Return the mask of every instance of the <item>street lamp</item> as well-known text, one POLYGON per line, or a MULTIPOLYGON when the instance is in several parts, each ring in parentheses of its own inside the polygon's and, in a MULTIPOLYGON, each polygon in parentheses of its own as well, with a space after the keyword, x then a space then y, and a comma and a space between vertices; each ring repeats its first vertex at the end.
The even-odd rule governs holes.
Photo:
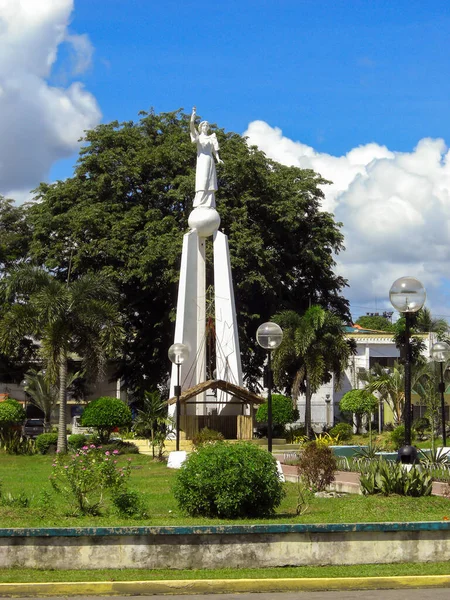
MULTIPOLYGON (((397 279, 392 285, 389 294, 390 301, 394 308, 400 313, 405 314, 405 404, 404 408, 405 414, 405 446, 411 447, 411 349, 410 336, 411 314, 420 310, 425 302, 426 296, 426 292, 421 282, 414 278, 408 276, 397 279)), ((401 448, 398 455, 412 456, 413 452, 409 450, 403 453, 401 448)))
POLYGON ((431 356, 434 361, 440 363, 440 380, 439 389, 441 397, 441 409, 442 429, 443 447, 447 446, 446 442, 445 413, 445 401, 444 394, 445 390, 444 379, 444 364, 450 357, 450 347, 448 343, 444 342, 436 342, 431 349, 431 356))
POLYGON ((177 385, 174 386, 174 392, 176 396, 176 451, 179 452, 180 430, 180 397, 181 393, 180 376, 180 370, 181 364, 186 361, 189 356, 189 348, 184 344, 180 343, 172 344, 169 349, 168 354, 170 361, 177 366, 177 385))
POLYGON ((259 326, 256 335, 257 343, 263 348, 268 351, 268 362, 265 371, 265 379, 264 384, 268 391, 267 395, 268 417, 268 451, 272 453, 272 387, 273 383, 272 379, 273 375, 272 372, 271 357, 272 351, 279 347, 282 341, 283 336, 283 332, 280 326, 272 322, 266 322, 259 326))
POLYGON ((325 398, 326 406, 326 426, 329 427, 330 425, 330 405, 331 401, 330 394, 326 394, 325 398))

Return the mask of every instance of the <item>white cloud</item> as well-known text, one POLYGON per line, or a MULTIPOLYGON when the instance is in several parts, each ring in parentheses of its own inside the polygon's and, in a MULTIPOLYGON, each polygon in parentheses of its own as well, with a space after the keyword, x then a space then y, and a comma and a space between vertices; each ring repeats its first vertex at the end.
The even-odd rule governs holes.
POLYGON ((4 195, 25 197, 28 191, 46 179, 50 168, 56 160, 69 156, 76 150, 83 131, 96 125, 101 116, 96 100, 79 82, 73 82, 65 88, 51 86, 47 81, 57 60, 58 50, 63 43, 69 44, 72 50, 71 64, 66 67, 72 72, 68 75, 78 75, 89 67, 93 50, 88 37, 69 32, 68 28, 74 0, 0 0, 0 193, 4 195))
POLYGON ((270 157, 284 164, 313 169, 334 184, 324 187, 325 197, 323 208, 334 213, 337 221, 343 222, 346 251, 337 256, 338 272, 348 278, 351 287, 346 293, 352 303, 352 313, 355 317, 375 308, 391 309, 388 297, 389 288, 395 279, 404 275, 411 275, 420 279, 427 288, 429 299, 428 304, 436 314, 450 315, 450 310, 447 306, 450 256, 450 153, 442 139, 421 139, 412 152, 404 153, 396 152, 374 143, 354 148, 344 156, 339 157, 317 152, 312 148, 284 137, 281 130, 261 121, 250 122, 246 133, 250 144, 256 145, 270 157))

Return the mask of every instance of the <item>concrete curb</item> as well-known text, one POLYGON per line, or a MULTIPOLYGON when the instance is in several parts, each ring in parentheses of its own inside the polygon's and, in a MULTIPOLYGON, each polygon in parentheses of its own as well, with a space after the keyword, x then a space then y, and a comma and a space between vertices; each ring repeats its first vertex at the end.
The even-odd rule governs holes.
POLYGON ((72 596, 149 595, 173 594, 181 595, 235 593, 282 592, 344 590, 370 590, 420 588, 443 588, 450 587, 450 575, 430 575, 426 576, 314 578, 252 579, 178 580, 103 582, 59 582, 37 583, 0 583, 0 597, 72 596))

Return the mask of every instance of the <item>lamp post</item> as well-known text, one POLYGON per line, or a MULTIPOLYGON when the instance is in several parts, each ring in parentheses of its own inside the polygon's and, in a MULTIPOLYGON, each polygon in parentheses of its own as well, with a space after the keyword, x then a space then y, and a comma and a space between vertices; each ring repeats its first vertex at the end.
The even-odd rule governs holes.
POLYGON ((441 411, 442 429, 443 447, 447 446, 446 440, 445 415, 445 399, 444 394, 445 390, 444 379, 444 364, 450 357, 450 347, 448 343, 444 342, 436 342, 431 349, 431 356, 434 361, 440 363, 440 377, 439 390, 441 397, 441 411))
POLYGON ((180 397, 181 393, 180 376, 180 367, 187 359, 189 355, 189 348, 184 344, 180 343, 172 344, 169 349, 168 354, 170 361, 177 366, 177 385, 174 386, 174 390, 176 397, 176 451, 179 452, 180 430, 180 397))
POLYGON ((326 406, 326 423, 327 429, 330 425, 330 403, 331 401, 330 394, 326 394, 325 398, 326 406))
MULTIPOLYGON (((411 447, 411 348, 410 337, 411 315, 421 309, 425 302, 426 296, 426 292, 424 287, 420 281, 412 277, 407 276, 397 279, 392 285, 389 293, 389 297, 392 305, 397 311, 405 316, 405 389, 404 393, 405 399, 404 411, 405 431, 405 447, 411 447)), ((411 450, 403 453, 401 448, 398 456, 405 454, 405 457, 413 454, 411 450)))
POLYGON ((259 326, 256 335, 257 343, 263 348, 268 351, 268 362, 265 371, 265 379, 264 384, 268 391, 267 394, 268 420, 268 451, 272 453, 272 387, 273 383, 272 378, 273 377, 272 370, 271 357, 272 351, 279 347, 282 341, 283 336, 283 332, 280 326, 272 322, 266 322, 259 326))

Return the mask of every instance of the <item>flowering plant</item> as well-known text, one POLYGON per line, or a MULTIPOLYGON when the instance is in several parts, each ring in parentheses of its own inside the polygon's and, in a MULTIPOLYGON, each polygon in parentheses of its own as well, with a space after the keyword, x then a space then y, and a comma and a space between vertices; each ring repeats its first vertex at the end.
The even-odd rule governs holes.
POLYGON ((98 514, 104 500, 104 494, 107 489, 113 492, 121 492, 126 489, 131 472, 130 458, 123 466, 118 466, 117 456, 119 453, 116 449, 112 452, 102 450, 101 446, 90 445, 83 447, 71 456, 58 454, 53 463, 53 470, 49 480, 56 491, 72 497, 79 511, 83 514, 98 514))

